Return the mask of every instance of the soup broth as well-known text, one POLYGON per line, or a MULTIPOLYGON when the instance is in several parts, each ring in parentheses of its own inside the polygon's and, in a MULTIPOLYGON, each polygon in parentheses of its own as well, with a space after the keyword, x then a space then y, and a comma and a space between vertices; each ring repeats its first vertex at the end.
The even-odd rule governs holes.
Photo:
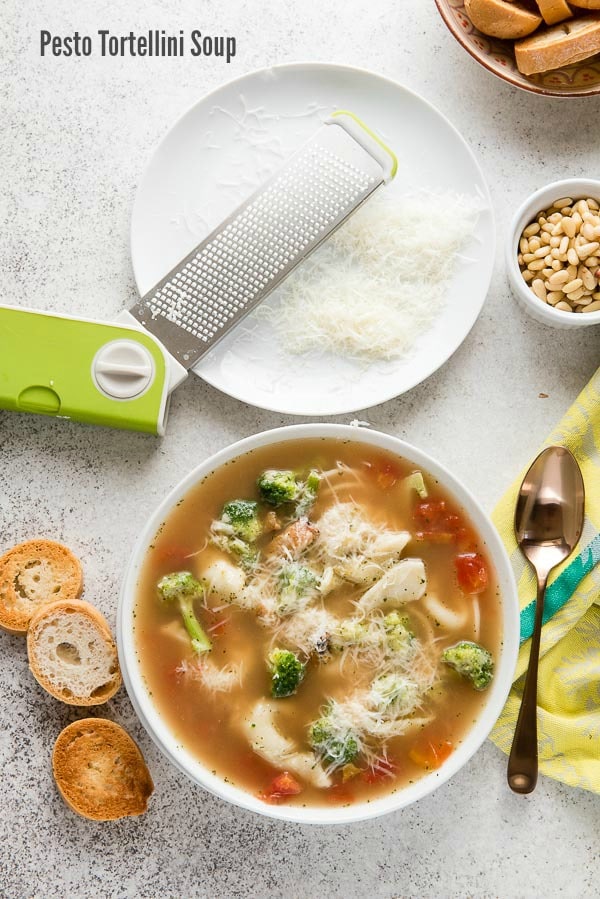
POLYGON ((497 579, 485 548, 464 512, 426 471, 416 472, 416 465, 363 443, 327 438, 296 440, 257 449, 226 463, 191 490, 165 520, 147 554, 138 588, 133 631, 141 670, 155 705, 177 739, 213 773, 268 802, 316 806, 370 801, 407 785, 435 769, 458 747, 484 707, 485 690, 442 660, 443 651, 463 640, 480 645, 496 659, 502 639, 497 579), (207 652, 196 652, 177 604, 160 598, 156 586, 167 574, 189 571, 203 586, 193 600, 194 611, 213 647, 207 652), (263 472, 272 468, 294 473, 298 496, 278 506, 265 501, 256 483, 263 472), (260 534, 232 534, 231 516, 223 515, 224 504, 237 499, 254 501, 260 534), (284 694, 299 671, 303 675, 289 696, 284 694), (287 650, 285 658, 272 656, 275 650, 287 650))

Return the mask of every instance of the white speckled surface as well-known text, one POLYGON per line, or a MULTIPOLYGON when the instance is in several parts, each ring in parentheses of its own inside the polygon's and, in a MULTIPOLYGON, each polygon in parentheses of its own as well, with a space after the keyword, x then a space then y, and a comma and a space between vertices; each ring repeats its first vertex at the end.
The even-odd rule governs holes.
MULTIPOLYGON (((168 4, 125 0, 120 4, 8 0, 0 69, 2 188, 0 200, 0 265, 4 302, 109 318, 136 296, 128 252, 129 217, 136 183, 152 149, 172 121, 209 88, 259 66, 298 60, 322 60, 365 66, 400 81, 440 107, 468 138, 490 181, 501 239, 520 198, 549 180, 597 171, 598 102, 547 100, 515 91, 478 67, 450 37, 430 0, 312 0, 294 5, 276 0, 173 0, 168 4), (231 64, 198 60, 39 59, 38 42, 41 27, 57 32, 194 27, 238 36, 238 58, 231 64)), ((270 822, 232 808, 193 787, 161 758, 138 724, 123 690, 106 711, 133 732, 146 754, 157 788, 147 816, 99 826, 73 816, 56 793, 50 771, 50 749, 61 727, 80 715, 45 695, 28 673, 23 640, 0 634, 0 895, 7 899, 81 897, 311 897, 598 896, 600 799, 542 778, 532 797, 516 797, 505 786, 505 759, 489 742, 454 780, 417 806, 377 821, 342 829, 313 829, 270 822)), ((29 416, 0 415, 0 549, 39 534, 65 541, 84 561, 87 596, 114 621, 120 575, 137 530, 157 501, 193 464, 234 439, 290 420, 281 416, 243 407, 192 377, 175 395, 167 436, 163 441, 29 416)), ((528 319, 507 293, 500 242, 493 285, 479 322, 458 352, 435 376, 399 400, 358 414, 375 426, 412 441, 445 462, 490 508, 589 378, 598 363, 599 333, 552 331, 528 319)))

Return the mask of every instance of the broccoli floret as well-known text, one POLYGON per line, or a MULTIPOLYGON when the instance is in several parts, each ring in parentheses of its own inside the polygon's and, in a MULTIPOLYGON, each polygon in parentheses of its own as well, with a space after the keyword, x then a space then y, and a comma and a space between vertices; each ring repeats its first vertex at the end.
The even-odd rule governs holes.
POLYGON ((194 611, 194 603, 195 599, 202 597, 204 593, 203 585, 188 571, 182 571, 169 574, 161 578, 157 585, 157 591, 159 599, 166 603, 177 603, 186 630, 191 640, 192 647, 196 653, 203 653, 211 650, 212 644, 197 618, 194 611))
POLYGON ((258 559, 259 552, 243 540, 234 536, 230 537, 224 537, 218 544, 228 552, 238 557, 241 566, 244 570, 249 571, 254 567, 258 559))
POLYGON ((258 479, 257 484, 261 498, 264 502, 272 506, 277 507, 287 504, 296 503, 295 516, 299 518, 307 516, 316 499, 321 479, 316 470, 311 470, 305 481, 298 480, 292 471, 270 469, 263 472, 258 479))
POLYGON ((412 643, 415 637, 414 633, 408 629, 409 619, 405 616, 401 616, 396 610, 385 616, 383 621, 387 644, 389 648, 392 652, 400 652, 412 643))
POLYGON ((212 522, 211 529, 211 536, 214 543, 224 551, 238 557, 241 566, 246 570, 252 569, 258 560, 258 550, 251 544, 262 534, 262 524, 258 515, 258 505, 255 501, 243 500, 234 500, 225 504, 220 518, 212 522))
POLYGON ((349 618, 341 621, 335 632, 332 636, 332 648, 337 651, 342 651, 345 647, 356 646, 366 641, 369 635, 369 628, 365 620, 349 618))
POLYGON ((301 596, 307 595, 310 591, 317 588, 319 583, 317 575, 308 567, 298 563, 293 562, 284 566, 279 575, 279 582, 281 590, 288 588, 292 588, 301 596))
POLYGON ((305 666, 292 651, 281 649, 275 649, 269 654, 268 665, 271 676, 271 692, 273 697, 278 698, 289 697, 295 693, 304 676, 305 666))
POLYGON ((340 621, 332 637, 331 643, 333 650, 340 652, 348 648, 356 648, 359 652, 380 647, 385 653, 386 657, 401 655, 406 658, 411 656, 416 635, 407 627, 409 619, 395 611, 390 613, 381 619, 350 618, 340 621))
POLYGON ((302 604, 302 600, 316 591, 319 583, 318 577, 310 568, 297 562, 292 562, 285 565, 281 570, 278 577, 279 593, 279 609, 282 614, 289 614, 298 610, 302 604))
POLYGON ((263 472, 259 477, 257 483, 261 498, 265 502, 275 507, 288 503, 296 501, 300 492, 300 488, 292 471, 270 469, 263 472))
POLYGON ((381 712, 391 710, 398 714, 404 715, 409 714, 415 707, 418 696, 418 687, 400 673, 391 673, 376 678, 371 685, 370 694, 370 699, 374 707, 381 712))
POLYGON ((494 669, 492 654, 482 646, 474 642, 462 641, 442 651, 442 661, 454 669, 462 676, 470 681, 476 690, 485 690, 492 681, 494 669))
POLYGON ((260 535, 262 531, 262 525, 258 516, 258 506, 256 502, 247 500, 235 500, 226 503, 223 509, 221 519, 224 523, 232 528, 235 536, 248 543, 254 542, 260 535))
POLYGON ((316 470, 311 470, 305 482, 301 487, 299 502, 297 503, 296 514, 300 517, 307 516, 315 503, 320 485, 321 478, 316 470))
POLYGON ((354 761, 358 755, 360 750, 359 739, 347 728, 343 728, 336 724, 329 711, 324 716, 312 723, 309 732, 309 741, 311 746, 327 765, 333 767, 341 767, 354 761))

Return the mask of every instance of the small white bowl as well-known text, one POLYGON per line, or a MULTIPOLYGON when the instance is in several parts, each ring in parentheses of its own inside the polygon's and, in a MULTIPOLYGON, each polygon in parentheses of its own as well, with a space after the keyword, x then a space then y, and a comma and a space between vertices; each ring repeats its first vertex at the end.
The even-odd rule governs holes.
POLYGON ((339 824, 372 818, 404 807, 429 794, 463 767, 484 741, 501 712, 511 687, 519 645, 519 608, 515 582, 508 557, 498 533, 476 500, 445 468, 421 451, 394 437, 361 428, 336 424, 311 424, 286 427, 265 432, 245 439, 221 451, 197 467, 164 499, 139 536, 126 571, 120 598, 117 621, 119 659, 127 692, 140 719, 149 734, 171 763, 202 787, 234 804, 269 817, 310 824, 339 824), (485 705, 465 738, 440 768, 398 791, 368 803, 360 803, 347 807, 310 807, 269 805, 213 773, 179 742, 162 717, 149 692, 142 673, 134 635, 134 622, 138 583, 147 552, 160 526, 180 500, 206 476, 234 458, 257 448, 307 438, 332 438, 364 443, 396 454, 421 467, 437 480, 465 510, 495 566, 501 599, 503 635, 493 683, 486 695, 485 705))
POLYGON ((600 202, 600 181, 591 179, 565 179, 550 184, 529 196, 518 209, 512 221, 506 246, 506 264, 509 282, 514 295, 524 309, 539 322, 559 328, 569 328, 586 327, 600 324, 600 311, 584 314, 575 314, 556 309, 545 303, 536 296, 523 278, 518 264, 519 242, 524 228, 534 220, 541 211, 548 208, 556 200, 563 197, 578 199, 590 197, 600 202))

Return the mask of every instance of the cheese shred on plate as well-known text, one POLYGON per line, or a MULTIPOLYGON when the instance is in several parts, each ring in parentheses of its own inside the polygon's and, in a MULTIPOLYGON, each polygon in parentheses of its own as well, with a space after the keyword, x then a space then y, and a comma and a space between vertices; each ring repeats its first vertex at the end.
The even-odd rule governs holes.
POLYGON ((280 290, 275 304, 262 306, 256 313, 270 321, 283 348, 288 353, 299 354, 315 350, 329 352, 362 362, 396 359, 406 355, 443 309, 459 251, 474 231, 483 204, 479 198, 447 193, 424 193, 392 200, 385 195, 374 196, 293 273, 280 290))

